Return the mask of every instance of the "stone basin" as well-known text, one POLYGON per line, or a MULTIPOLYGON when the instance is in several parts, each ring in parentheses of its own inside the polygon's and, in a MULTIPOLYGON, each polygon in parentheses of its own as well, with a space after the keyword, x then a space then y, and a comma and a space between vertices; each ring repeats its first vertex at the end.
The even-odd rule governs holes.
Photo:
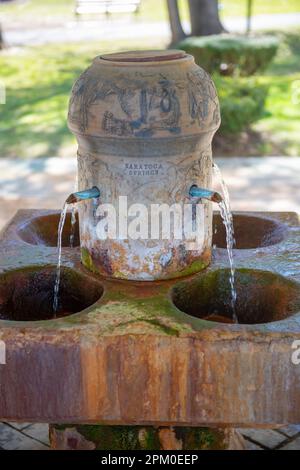
MULTIPOLYGON (((283 240, 287 233, 287 229, 286 225, 278 221, 262 217, 237 213, 233 215, 233 219, 235 231, 235 249, 250 249, 264 247, 279 243, 283 240)), ((57 231, 59 223, 60 213, 51 213, 53 214, 38 216, 33 218, 28 221, 18 230, 18 234, 21 239, 27 243, 37 245, 42 245, 54 247, 57 245, 57 231)), ((226 248, 226 233, 225 228, 219 213, 214 213, 213 224, 213 245, 219 248, 226 248)), ((70 247, 71 214, 68 213, 66 219, 62 237, 62 247, 70 247)), ((76 213, 76 223, 74 226, 74 246, 79 246, 80 242, 78 216, 76 213)))
MULTIPOLYGON (((245 246, 235 250, 238 298, 237 311, 241 323, 231 323, 227 252, 221 245, 214 250, 212 263, 206 270, 189 278, 147 283, 111 280, 98 277, 89 272, 80 264, 80 247, 64 248, 62 256, 65 307, 61 310, 71 314, 54 318, 48 315, 53 272, 57 259, 57 251, 53 243, 32 243, 29 238, 24 239, 24 229, 39 220, 52 220, 54 234, 57 226, 58 213, 54 211, 19 211, 1 233, 0 303, 4 319, 0 320, 0 338, 6 345, 6 365, 1 365, 0 399, 0 419, 35 422, 168 426, 269 426, 300 422, 300 365, 292 364, 293 342, 300 339, 300 229, 298 215, 291 213, 245 213, 233 214, 241 221, 261 220, 260 238, 255 247, 245 246), (39 295, 26 305, 26 293, 33 280, 45 293, 47 309, 42 309, 39 295), (269 234, 270 226, 282 228, 282 235, 271 243, 264 243, 263 226, 269 234), (69 294, 77 299, 70 309, 69 294)), ((246 239, 247 224, 240 224, 239 237, 246 239)), ((48 229, 49 241, 52 231, 48 229)))
POLYGON ((12 270, 0 275, 0 320, 25 321, 40 321, 63 317, 79 312, 96 303, 101 297, 103 293, 103 288, 100 282, 74 270, 65 267, 61 270, 60 287, 59 308, 55 315, 53 312, 53 303, 54 285, 56 274, 56 266, 36 267, 32 266, 25 269, 12 270))
MULTIPOLYGON (((235 235, 235 240, 234 249, 250 249, 266 247, 272 245, 274 245, 283 241, 287 233, 287 227, 278 221, 263 217, 241 214, 233 214, 233 220, 235 235)), ((219 213, 215 213, 213 221, 213 245, 219 248, 226 248, 226 233, 224 224, 219 213)))
MULTIPOLYGON (((273 322, 286 319, 300 311, 300 295, 299 284, 284 277, 269 271, 242 269, 237 269, 235 273, 235 288, 237 295, 237 300, 235 306, 235 312, 239 324, 256 324, 273 322)), ((212 321, 218 321, 228 323, 234 323, 234 314, 231 303, 231 288, 229 280, 230 272, 229 268, 210 271, 186 281, 179 282, 172 288, 172 301, 182 311, 197 318, 202 318, 212 321)))
MULTIPOLYGON (((52 247, 56 247, 57 245, 58 229, 60 217, 60 213, 51 213, 53 214, 44 215, 36 217, 26 222, 19 228, 18 233, 19 237, 28 244, 49 246, 52 247)), ((70 247, 71 221, 71 213, 67 213, 62 235, 62 247, 70 247)), ((80 242, 79 231, 78 214, 76 214, 76 222, 74 225, 74 235, 73 246, 79 246, 80 242)))

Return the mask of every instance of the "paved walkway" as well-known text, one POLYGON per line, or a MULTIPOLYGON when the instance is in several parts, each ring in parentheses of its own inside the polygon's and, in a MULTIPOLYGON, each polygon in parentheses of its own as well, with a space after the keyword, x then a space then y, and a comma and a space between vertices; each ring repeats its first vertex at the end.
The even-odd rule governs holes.
MULTIPOLYGON (((259 158, 227 158, 215 159, 219 165, 229 188, 233 210, 249 210, 300 211, 300 187, 299 183, 300 167, 300 158, 276 157, 263 157, 259 158)), ((37 160, 0 160, 0 227, 4 225, 19 208, 61 208, 65 198, 73 190, 76 171, 76 159, 49 158, 37 160)), ((48 426, 44 424, 17 423, 0 423, 0 448, 7 449, 49 449, 48 426)), ((246 439, 247 447, 252 450, 277 449, 283 450, 290 449, 300 450, 300 425, 273 430, 264 430, 244 429, 240 430, 246 439)))
POLYGON ((49 450, 49 446, 48 425, 46 424, 15 423, 0 423, 0 450, 49 450))
MULTIPOLYGON (((128 40, 155 36, 169 40, 170 34, 170 30, 168 22, 146 22, 142 20, 137 16, 130 15, 121 19, 113 17, 107 19, 97 15, 93 21, 81 19, 78 21, 69 21, 53 26, 35 26, 33 25, 29 28, 16 28, 13 23, 6 23, 6 28, 4 31, 5 40, 9 46, 39 45, 51 43, 76 42, 98 40, 103 40, 107 41, 124 39, 128 40)), ((288 27, 299 26, 300 22, 300 12, 298 13, 276 14, 267 14, 254 16, 252 22, 252 29, 255 30, 284 28, 288 27)), ((246 27, 246 21, 245 17, 225 18, 223 21, 225 27, 228 31, 235 32, 244 32, 246 27)), ((190 26, 188 21, 184 23, 185 32, 190 32, 190 26)))
POLYGON ((291 425, 274 430, 268 429, 240 429, 240 431, 243 435, 246 441, 246 445, 248 450, 271 450, 269 449, 278 450, 300 450, 300 425, 291 425))
MULTIPOLYGON (((216 158, 228 186, 233 210, 274 211, 291 211, 300 212, 300 186, 299 182, 300 168, 300 157, 264 157, 242 158, 216 158)), ((36 208, 57 209, 61 208, 67 195, 74 190, 76 170, 76 160, 72 158, 49 158, 45 159, 25 160, 0 160, 0 229, 19 208, 36 208)), ((214 189, 219 189, 216 183, 214 189)))

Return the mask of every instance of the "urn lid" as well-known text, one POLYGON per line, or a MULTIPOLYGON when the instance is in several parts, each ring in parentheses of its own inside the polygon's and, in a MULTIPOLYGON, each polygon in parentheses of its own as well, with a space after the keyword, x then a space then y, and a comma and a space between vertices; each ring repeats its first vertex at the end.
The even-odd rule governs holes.
POLYGON ((170 61, 174 60, 183 59, 188 56, 184 51, 180 50, 151 50, 147 51, 134 51, 106 54, 99 56, 100 59, 105 60, 112 62, 142 63, 147 62, 155 62, 170 61))
POLYGON ((169 138, 180 140, 190 137, 197 141, 200 134, 214 133, 220 125, 219 105, 215 87, 209 75, 195 63, 193 57, 181 50, 134 51, 100 55, 94 59, 93 63, 79 78, 73 87, 69 107, 68 123, 70 129, 83 144, 99 138, 104 143, 118 139, 152 141, 156 139, 169 138))

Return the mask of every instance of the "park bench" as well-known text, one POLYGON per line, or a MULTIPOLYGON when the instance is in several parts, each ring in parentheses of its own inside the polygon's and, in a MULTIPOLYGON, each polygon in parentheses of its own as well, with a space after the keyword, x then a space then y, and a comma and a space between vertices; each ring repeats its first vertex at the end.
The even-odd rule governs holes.
POLYGON ((131 12, 135 13, 138 12, 141 0, 76 0, 75 13, 76 15, 87 14, 107 14, 116 13, 131 12))

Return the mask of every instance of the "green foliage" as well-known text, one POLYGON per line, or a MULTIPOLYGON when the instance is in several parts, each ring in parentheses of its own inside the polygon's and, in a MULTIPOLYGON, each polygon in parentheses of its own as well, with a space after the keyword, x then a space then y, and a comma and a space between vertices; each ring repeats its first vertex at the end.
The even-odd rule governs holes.
MULTIPOLYGON (((150 47, 149 40, 139 40, 139 44, 135 40, 107 42, 86 42, 15 49, 4 49, 0 54, 0 80, 6 85, 7 99, 6 104, 0 104, 0 158, 9 157, 28 158, 50 156, 72 156, 76 154, 77 145, 74 138, 68 129, 66 121, 68 102, 72 85, 81 72, 89 65, 94 57, 101 53, 150 47)), ((223 77, 218 74, 214 76, 220 97, 222 112, 221 134, 236 132, 243 129, 253 122, 251 128, 261 133, 268 147, 258 148, 262 143, 257 143, 257 154, 271 154, 300 155, 300 135, 299 131, 300 111, 298 92, 300 80, 300 52, 297 46, 300 35, 298 29, 287 33, 276 33, 280 41, 280 47, 275 59, 267 69, 263 75, 249 78, 239 77, 232 78, 223 77), (263 98, 264 89, 269 90, 266 101, 266 113, 263 112, 259 99, 263 98)), ((152 38, 151 48, 162 48, 166 45, 158 38, 152 38)), ((249 150, 245 147, 246 155, 249 150)))
POLYGON ((236 134, 246 129, 253 123, 265 116, 265 103, 268 92, 268 85, 262 84, 257 80, 253 79, 240 78, 234 79, 225 77, 215 76, 214 79, 218 92, 220 102, 222 123, 219 131, 223 134, 236 134))
POLYGON ((300 54, 300 36, 299 34, 289 33, 290 34, 285 34, 285 38, 284 39, 286 43, 290 49, 291 53, 296 55, 299 56, 300 54))
POLYGON ((275 56, 279 45, 278 39, 274 36, 257 36, 253 37, 247 36, 236 36, 224 34, 222 35, 216 35, 201 37, 189 37, 180 42, 176 47, 185 51, 195 57, 195 62, 210 73, 217 72, 223 75, 237 75, 248 76, 264 70, 275 56))
POLYGON ((195 56, 195 62, 209 72, 215 74, 214 79, 217 88, 220 101, 222 122, 220 130, 220 134, 237 134, 247 129, 253 123, 266 116, 265 105, 268 93, 268 83, 262 83, 257 79, 244 77, 265 69, 276 54, 279 42, 275 36, 248 37, 244 36, 216 35, 217 36, 197 37, 187 38, 176 46, 195 56))
POLYGON ((176 427, 175 430, 177 439, 181 440, 183 443, 183 450, 221 450, 224 437, 223 433, 219 430, 215 429, 195 427, 176 427))
POLYGON ((138 439, 138 426, 111 426, 89 425, 85 425, 83 426, 78 426, 79 433, 83 435, 88 441, 93 442, 98 450, 103 450, 107 449, 114 450, 139 450, 140 447, 138 439))

